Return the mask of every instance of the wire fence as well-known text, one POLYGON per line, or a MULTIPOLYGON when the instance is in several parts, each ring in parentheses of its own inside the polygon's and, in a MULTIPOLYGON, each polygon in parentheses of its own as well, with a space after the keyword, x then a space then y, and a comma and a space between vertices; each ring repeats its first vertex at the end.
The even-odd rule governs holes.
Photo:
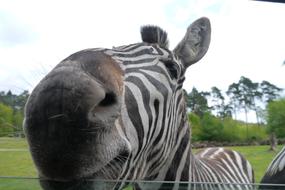
POLYGON ((200 190, 205 190, 209 189, 214 190, 219 190, 223 189, 226 190, 230 189, 232 190, 255 189, 269 190, 278 189, 285 189, 285 185, 273 184, 244 184, 222 183, 197 183, 181 182, 159 181, 129 181, 107 180, 87 180, 89 179, 64 182, 53 181, 40 179, 36 178, 14 177, 0 177, 0 190, 10 190, 14 189, 21 190, 41 190, 41 189, 45 190, 47 189, 62 190, 66 189, 71 190, 108 190, 112 189, 133 190, 138 187, 143 190, 151 190, 155 189, 166 190, 174 189, 183 190, 193 190, 191 189, 200 190))
POLYGON ((24 138, 25 136, 24 132, 22 131, 14 131, 12 132, 8 131, 6 132, 0 132, 0 137, 11 137, 20 138, 24 138))

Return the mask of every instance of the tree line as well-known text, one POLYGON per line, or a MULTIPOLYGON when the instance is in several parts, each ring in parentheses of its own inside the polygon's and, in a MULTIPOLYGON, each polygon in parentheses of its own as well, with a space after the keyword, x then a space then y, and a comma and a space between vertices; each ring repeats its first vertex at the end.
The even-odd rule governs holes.
POLYGON ((23 134, 23 130, 22 126, 24 115, 24 107, 29 96, 29 92, 25 90, 22 93, 18 95, 14 94, 10 91, 6 92, 2 91, 0 91, 0 136, 8 136, 21 135, 23 134))
POLYGON ((237 83, 233 83, 229 85, 227 90, 224 94, 218 87, 212 87, 210 91, 202 91, 200 92, 194 87, 191 92, 186 93, 187 108, 188 107, 190 111, 196 114, 201 117, 206 113, 210 112, 220 118, 232 117, 237 120, 237 113, 242 111, 245 116, 245 122, 248 123, 248 115, 249 111, 255 111, 257 123, 261 123, 263 118, 264 120, 265 107, 268 103, 279 98, 283 90, 275 85, 267 81, 263 81, 260 83, 254 82, 250 79, 246 77, 242 76, 237 83), (212 104, 209 107, 209 101, 212 104))
POLYGON ((261 83, 255 82, 246 77, 242 76, 238 82, 230 84, 225 92, 224 92, 217 87, 212 87, 210 91, 199 91, 194 87, 190 93, 185 92, 187 105, 190 112, 189 119, 192 125, 193 133, 193 140, 202 141, 206 140, 223 141, 234 141, 263 140, 268 139, 268 135, 270 135, 271 144, 276 143, 276 137, 285 138, 285 106, 284 99, 280 99, 283 90, 275 85, 267 81, 262 81, 261 83), (251 111, 255 112, 256 118, 256 124, 248 122, 248 113, 251 111), (237 121, 237 114, 241 112, 244 113, 244 121, 237 121))

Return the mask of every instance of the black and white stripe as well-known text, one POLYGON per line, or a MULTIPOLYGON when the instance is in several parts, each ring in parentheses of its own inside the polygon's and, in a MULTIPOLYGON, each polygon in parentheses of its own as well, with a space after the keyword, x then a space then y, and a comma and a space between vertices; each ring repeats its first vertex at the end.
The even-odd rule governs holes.
MULTIPOLYGON (((119 63, 124 72, 125 90, 125 98, 123 104, 124 109, 121 114, 127 115, 125 122, 131 127, 128 130, 138 144, 131 144, 135 147, 132 152, 126 168, 125 169, 121 179, 130 180, 182 181, 213 183, 223 183, 225 184, 201 184, 201 186, 210 189, 248 189, 253 188, 249 185, 244 186, 226 185, 225 183, 232 184, 251 184, 254 180, 253 172, 249 163, 239 153, 221 148, 209 148, 195 155, 191 151, 190 130, 187 119, 183 94, 182 87, 184 79, 185 67, 172 52, 159 46, 158 44, 142 43, 119 47, 111 50, 106 50, 105 53, 109 55, 119 63), (169 70, 165 62, 170 59, 172 65, 176 70, 169 70), (172 76, 171 72, 176 72, 176 77, 172 76)), ((173 184, 173 189, 179 189, 179 184, 173 184)), ((141 185, 142 190, 147 187, 141 185)), ((126 134, 127 138, 131 138, 128 134, 126 134)))
MULTIPOLYGON (((285 147, 283 147, 281 151, 277 154, 268 167, 266 172, 264 176, 261 181, 262 184, 268 184, 266 183, 273 184, 285 184, 285 147)), ((284 187, 279 186, 281 187, 276 186, 274 189, 283 189, 284 187)), ((266 190, 266 187, 265 188, 266 190)))

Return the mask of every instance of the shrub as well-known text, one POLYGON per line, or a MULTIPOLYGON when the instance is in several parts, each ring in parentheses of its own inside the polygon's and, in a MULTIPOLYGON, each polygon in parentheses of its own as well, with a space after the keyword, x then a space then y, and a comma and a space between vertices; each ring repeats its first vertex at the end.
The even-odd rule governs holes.
POLYGON ((269 128, 268 127, 268 132, 272 133, 273 132, 275 133, 277 137, 282 138, 284 138, 285 136, 285 99, 281 99, 279 100, 273 101, 268 104, 267 107, 267 112, 268 118, 267 116, 267 121, 269 128))
POLYGON ((189 116, 189 120, 191 124, 192 128, 192 137, 193 141, 214 141, 223 142, 242 143, 250 141, 250 142, 255 141, 262 141, 267 139, 267 132, 266 134, 267 127, 263 125, 251 124, 246 124, 243 122, 234 120, 231 118, 226 118, 222 119, 214 116, 209 113, 205 114, 202 119, 196 115, 190 112, 189 116))
POLYGON ((202 135, 201 126, 201 122, 199 116, 194 113, 190 113, 188 116, 188 118, 190 123, 191 129, 192 127, 192 132, 191 136, 193 141, 199 141, 200 139, 201 133, 202 135))
POLYGON ((225 118, 223 121, 223 123, 224 127, 222 132, 221 139, 222 141, 233 142, 237 142, 241 141, 240 133, 240 129, 238 124, 239 123, 234 120, 230 118, 225 118))
POLYGON ((202 133, 200 136, 200 140, 217 141, 221 141, 221 133, 223 129, 223 125, 220 119, 218 118, 217 118, 209 113, 205 113, 201 121, 201 128, 202 133))
POLYGON ((5 136, 10 133, 13 132, 12 122, 13 120, 13 112, 12 108, 1 103, 0 104, 0 136, 5 136))

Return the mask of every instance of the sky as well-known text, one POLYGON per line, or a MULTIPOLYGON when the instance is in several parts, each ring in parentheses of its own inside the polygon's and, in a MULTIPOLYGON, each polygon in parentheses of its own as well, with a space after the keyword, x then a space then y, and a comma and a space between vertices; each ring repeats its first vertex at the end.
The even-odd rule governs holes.
POLYGON ((260 82, 266 80, 280 87, 285 89, 285 66, 282 65, 285 59, 285 4, 240 0, 145 0, 141 1, 129 0, 118 1, 114 0, 63 0, 59 1, 55 0, 44 1, 38 0, 0 0, 0 91, 12 90, 13 93, 20 93, 24 90, 32 91, 36 84, 57 64, 66 57, 75 52, 83 49, 101 47, 108 48, 140 42, 140 26, 148 24, 158 25, 168 32, 170 44, 170 50, 174 48, 184 36, 187 27, 195 20, 203 16, 207 17, 211 20, 212 30, 211 43, 208 52, 202 60, 190 67, 186 73, 186 80, 183 86, 189 93, 194 86, 200 91, 209 91, 214 85, 225 92, 229 85, 238 81, 241 76, 249 77, 253 82, 260 82))

